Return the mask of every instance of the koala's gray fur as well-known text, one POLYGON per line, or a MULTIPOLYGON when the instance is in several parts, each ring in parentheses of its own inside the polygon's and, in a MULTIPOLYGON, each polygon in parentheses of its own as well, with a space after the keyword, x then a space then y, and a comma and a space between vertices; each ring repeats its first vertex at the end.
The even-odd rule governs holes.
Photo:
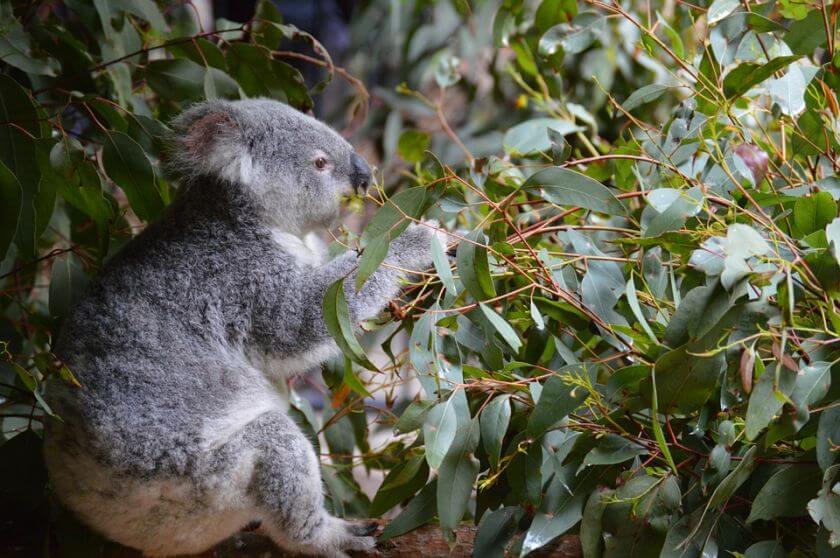
POLYGON ((161 219, 139 235, 108 263, 65 324, 55 350, 80 380, 81 389, 59 382, 48 387, 48 399, 64 420, 50 423, 44 449, 55 492, 83 521, 114 540, 154 556, 201 552, 257 519, 277 544, 297 552, 337 557, 352 549, 370 549, 374 544, 369 527, 331 517, 324 509, 319 461, 307 439, 284 412, 285 404, 275 386, 282 378, 308 370, 339 351, 324 327, 321 308, 324 292, 336 279, 348 275, 346 295, 354 322, 374 317, 398 291, 403 270, 422 270, 431 264, 432 228, 415 224, 393 242, 385 263, 357 293, 352 284, 358 256, 353 250, 326 263, 304 243, 301 236, 336 220, 340 195, 370 178, 368 168, 345 140, 325 125, 278 102, 264 100, 206 102, 189 109, 176 119, 175 163, 184 176, 180 193, 161 219), (316 167, 317 158, 327 159, 323 170, 316 167))

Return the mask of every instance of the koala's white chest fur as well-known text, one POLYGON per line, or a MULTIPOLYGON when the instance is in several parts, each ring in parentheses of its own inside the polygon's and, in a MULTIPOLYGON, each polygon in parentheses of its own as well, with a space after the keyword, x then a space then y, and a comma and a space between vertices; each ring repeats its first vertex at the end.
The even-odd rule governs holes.
POLYGON ((311 233, 302 238, 290 233, 274 229, 272 232, 272 237, 277 244, 286 252, 295 258, 297 262, 304 266, 318 266, 324 263, 325 249, 324 244, 317 235, 311 233))

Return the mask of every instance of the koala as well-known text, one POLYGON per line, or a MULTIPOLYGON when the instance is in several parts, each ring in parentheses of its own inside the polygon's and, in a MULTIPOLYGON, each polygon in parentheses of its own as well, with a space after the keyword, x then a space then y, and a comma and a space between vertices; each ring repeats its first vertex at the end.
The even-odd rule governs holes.
POLYGON ((48 386, 47 399, 63 420, 49 423, 45 437, 45 457, 54 493, 86 524, 119 543, 141 550, 147 557, 200 553, 257 520, 274 543, 292 552, 342 558, 346 551, 373 549, 375 524, 348 522, 325 512, 319 461, 312 446, 285 411, 287 405, 277 387, 285 378, 308 371, 340 352, 323 324, 322 301, 327 287, 344 276, 351 318, 356 322, 374 317, 398 294, 404 274, 430 267, 434 228, 416 223, 393 241, 383 264, 357 292, 353 281, 359 255, 351 250, 329 261, 305 239, 306 235, 334 224, 339 215, 341 196, 370 183, 371 169, 350 144, 328 126, 280 102, 260 99, 235 101, 208 101, 191 107, 174 120, 173 161, 182 177, 177 197, 160 217, 107 262, 64 324, 53 349, 75 374, 82 387, 58 381, 48 386))

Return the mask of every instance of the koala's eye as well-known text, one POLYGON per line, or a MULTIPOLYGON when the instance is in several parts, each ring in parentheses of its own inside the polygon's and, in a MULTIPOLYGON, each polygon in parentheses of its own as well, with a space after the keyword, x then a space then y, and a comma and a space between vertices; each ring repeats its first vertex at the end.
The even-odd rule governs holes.
POLYGON ((327 160, 322 157, 320 157, 315 160, 314 164, 315 164, 316 168, 320 170, 325 168, 327 164, 327 160))

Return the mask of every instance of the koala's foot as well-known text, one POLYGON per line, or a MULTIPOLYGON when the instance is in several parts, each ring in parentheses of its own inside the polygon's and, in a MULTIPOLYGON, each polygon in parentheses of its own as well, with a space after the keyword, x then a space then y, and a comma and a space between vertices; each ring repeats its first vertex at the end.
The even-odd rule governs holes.
POLYGON ((331 516, 324 508, 320 466, 312 446, 292 420, 283 412, 270 412, 264 414, 246 426, 240 438, 232 442, 231 452, 241 455, 254 454, 253 473, 248 483, 249 497, 257 503, 263 531, 279 546, 291 551, 314 556, 333 558, 344 558, 349 550, 372 550, 375 546, 375 539, 370 535, 377 524, 351 522, 331 516))
POLYGON ((322 520, 317 521, 319 527, 307 531, 304 536, 297 532, 281 531, 272 533, 272 529, 267 530, 278 545, 293 551, 308 555, 329 558, 348 558, 347 551, 372 551, 376 545, 376 539, 372 535, 379 526, 374 522, 353 522, 330 516, 323 512, 322 520))
POLYGON ((324 538, 328 541, 332 538, 334 549, 323 549, 326 551, 325 556, 329 556, 332 558, 343 558, 347 556, 346 551, 369 551, 374 549, 376 545, 376 541, 375 537, 371 536, 379 526, 374 522, 352 522, 336 518, 330 518, 333 520, 327 528, 331 532, 324 538))

